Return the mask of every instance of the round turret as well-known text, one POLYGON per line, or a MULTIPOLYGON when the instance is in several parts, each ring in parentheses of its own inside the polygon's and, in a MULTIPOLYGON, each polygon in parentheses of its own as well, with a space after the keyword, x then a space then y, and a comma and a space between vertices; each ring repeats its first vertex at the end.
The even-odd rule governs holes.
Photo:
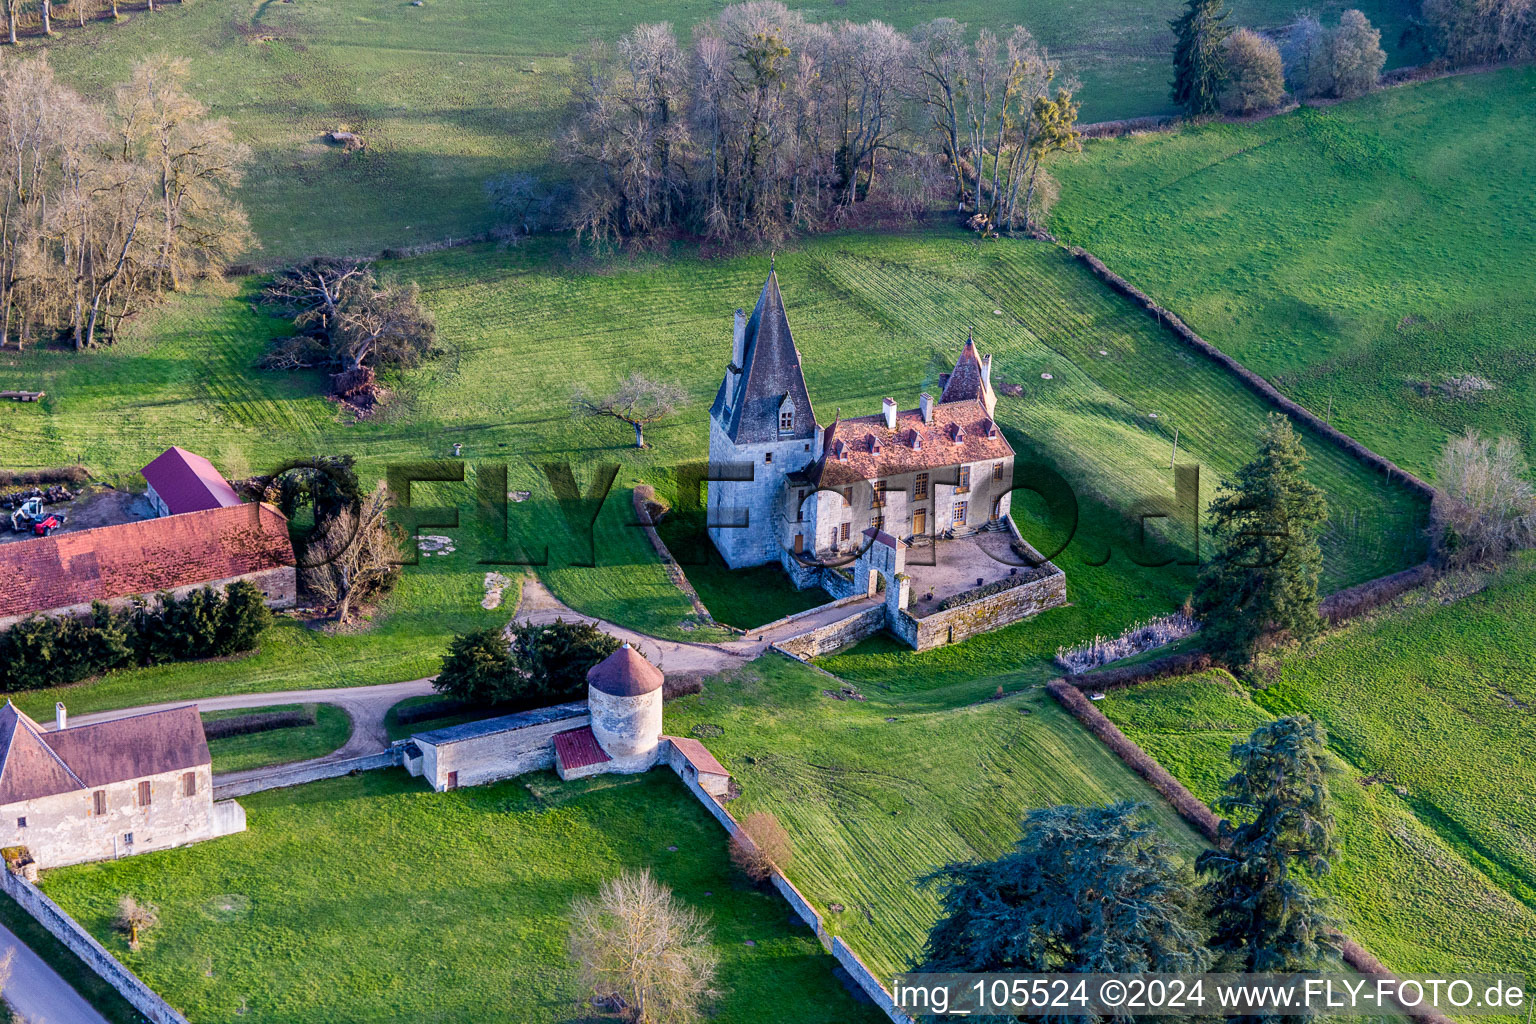
POLYGON ((626 642, 622 647, 591 669, 588 674, 588 698, 592 732, 598 743, 613 760, 613 770, 623 772, 645 771, 655 763, 662 729, 663 673, 626 642))

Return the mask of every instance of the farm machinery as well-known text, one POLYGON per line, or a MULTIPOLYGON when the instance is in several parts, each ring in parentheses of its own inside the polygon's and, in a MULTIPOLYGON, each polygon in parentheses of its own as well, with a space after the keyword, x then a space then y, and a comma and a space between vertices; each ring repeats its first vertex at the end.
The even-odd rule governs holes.
POLYGON ((63 525, 65 517, 60 513, 50 512, 45 508, 42 497, 33 497, 22 503, 10 516, 11 529, 16 532, 28 532, 38 536, 47 536, 63 525))

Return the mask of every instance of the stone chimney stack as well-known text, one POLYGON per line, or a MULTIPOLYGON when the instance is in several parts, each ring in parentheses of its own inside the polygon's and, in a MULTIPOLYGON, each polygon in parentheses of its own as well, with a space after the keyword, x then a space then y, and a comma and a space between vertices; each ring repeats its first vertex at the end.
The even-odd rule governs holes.
POLYGON ((897 404, 893 398, 888 397, 883 399, 882 410, 885 427, 889 430, 895 430, 897 417, 897 404))
POLYGON ((732 364, 739 372, 744 369, 745 351, 745 334, 747 319, 745 311, 739 308, 734 313, 734 325, 732 359, 732 364))
POLYGON ((66 708, 63 702, 56 702, 56 729, 62 731, 66 729, 67 725, 67 713, 66 708))
POLYGON ((981 371, 983 383, 985 387, 990 388, 991 384, 992 355, 990 353, 981 358, 981 371))
POLYGON ((933 420, 933 412, 934 402, 931 394, 927 392, 923 392, 920 396, 919 406, 923 423, 932 425, 933 420))

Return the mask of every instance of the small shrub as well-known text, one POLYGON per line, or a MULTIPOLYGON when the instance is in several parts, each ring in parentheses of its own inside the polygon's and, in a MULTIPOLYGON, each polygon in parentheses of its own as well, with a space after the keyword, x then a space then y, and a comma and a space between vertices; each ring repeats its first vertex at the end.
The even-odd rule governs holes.
POLYGON ((1514 551, 1536 545, 1536 492, 1527 480, 1528 469, 1519 443, 1508 437, 1488 441, 1471 431, 1446 443, 1436 467, 1436 492, 1430 509, 1438 558, 1449 567, 1496 563, 1509 557, 1514 551))
POLYGON ((793 859, 791 838, 771 812, 754 812, 745 819, 739 832, 731 837, 730 854, 733 863, 755 882, 761 883, 767 881, 776 869, 783 871, 793 859))
POLYGON ((1221 97, 1222 108, 1226 113, 1245 114, 1276 107, 1285 96, 1284 70, 1279 50, 1269 39, 1245 27, 1233 32, 1223 44, 1226 67, 1226 78, 1221 97))
POLYGON ((293 711, 265 712, 211 720, 204 724, 205 737, 211 740, 299 727, 314 726, 318 720, 316 711, 312 707, 293 711))
POLYGON ((128 936, 130 950, 139 949, 141 932, 151 929, 159 924, 159 911, 157 906, 137 901, 132 895, 123 895, 119 901, 117 915, 114 922, 116 928, 128 936))

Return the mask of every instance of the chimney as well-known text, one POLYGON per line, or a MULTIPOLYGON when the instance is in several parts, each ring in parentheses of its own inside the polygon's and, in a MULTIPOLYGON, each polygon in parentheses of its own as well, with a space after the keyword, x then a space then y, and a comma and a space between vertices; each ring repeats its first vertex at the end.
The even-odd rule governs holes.
POLYGON ((896 426, 897 412, 897 404, 893 398, 888 397, 883 399, 882 410, 885 427, 889 430, 895 430, 896 426))
POLYGON ((56 729, 62 731, 66 729, 67 725, 67 713, 66 708, 63 702, 56 702, 56 729))
POLYGON ((981 359, 981 369, 982 379, 984 387, 991 388, 991 383, 990 379, 992 364, 992 354, 988 354, 981 359))
POLYGON ((932 424, 933 420, 933 409, 934 403, 931 394, 927 392, 923 392, 920 396, 919 406, 922 420, 925 424, 932 424))
POLYGON ((732 359, 732 363, 739 371, 744 368, 745 352, 745 345, 746 315, 742 309, 738 308, 734 315, 734 325, 732 359))

